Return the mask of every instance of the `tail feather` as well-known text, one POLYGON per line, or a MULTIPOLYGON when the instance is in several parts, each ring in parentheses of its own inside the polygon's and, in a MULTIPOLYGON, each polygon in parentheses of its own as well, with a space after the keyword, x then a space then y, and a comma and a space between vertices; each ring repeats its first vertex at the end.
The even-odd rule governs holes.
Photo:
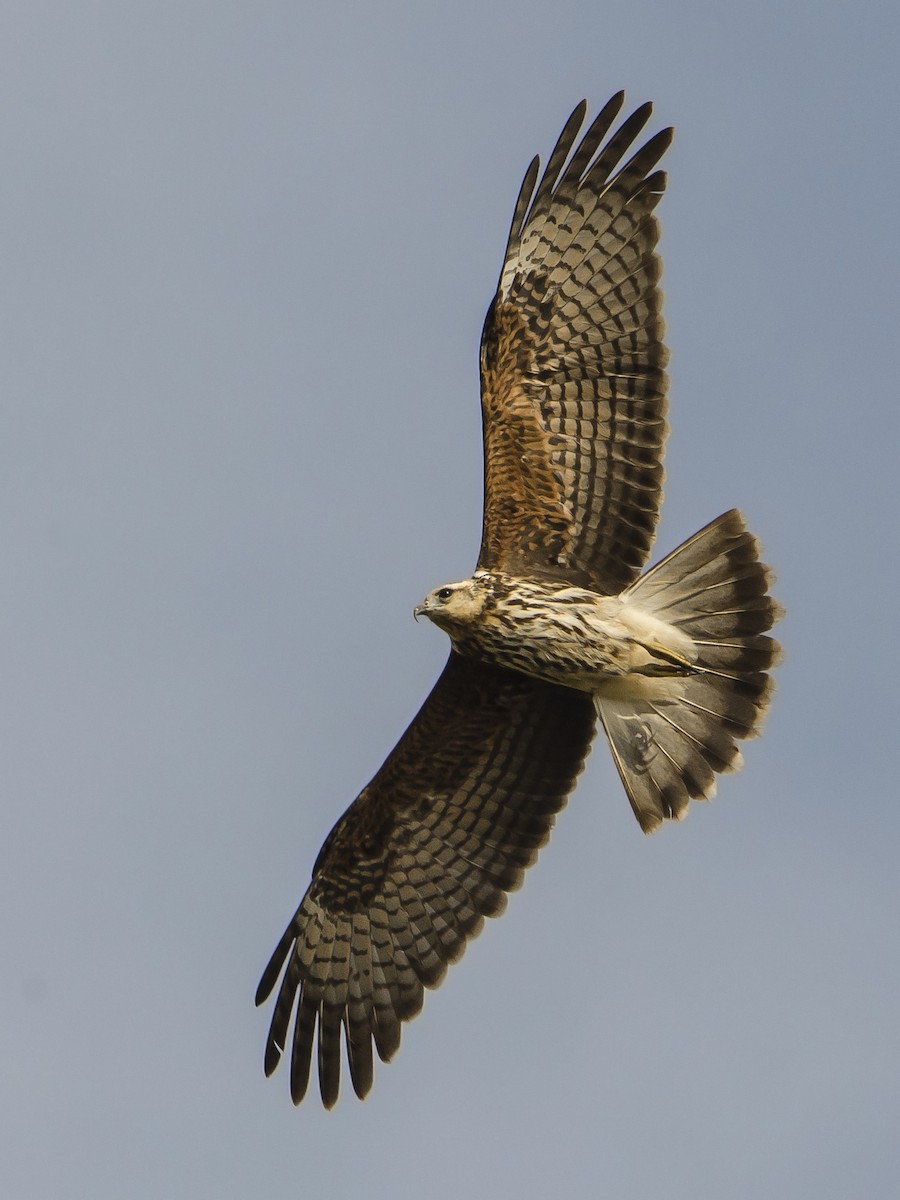
POLYGON ((672 626, 694 643, 693 674, 659 681, 656 692, 646 684, 633 695, 597 693, 595 703, 633 809, 644 831, 651 832, 667 817, 679 819, 685 815, 691 798, 710 798, 715 792, 717 774, 736 770, 743 760, 735 740, 757 735, 770 700, 773 683, 767 673, 780 657, 780 646, 767 633, 783 611, 768 593, 772 574, 760 560, 757 540, 747 531, 741 514, 733 509, 706 526, 622 593, 623 602, 672 626))

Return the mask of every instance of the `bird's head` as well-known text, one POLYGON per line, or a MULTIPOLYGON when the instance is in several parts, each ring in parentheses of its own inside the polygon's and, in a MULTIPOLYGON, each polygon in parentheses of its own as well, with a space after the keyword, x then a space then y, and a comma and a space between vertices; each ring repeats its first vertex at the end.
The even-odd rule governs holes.
POLYGON ((489 590, 486 580, 475 577, 461 582, 444 585, 432 591, 414 611, 414 617, 424 616, 450 634, 462 630, 479 619, 484 609, 489 590))

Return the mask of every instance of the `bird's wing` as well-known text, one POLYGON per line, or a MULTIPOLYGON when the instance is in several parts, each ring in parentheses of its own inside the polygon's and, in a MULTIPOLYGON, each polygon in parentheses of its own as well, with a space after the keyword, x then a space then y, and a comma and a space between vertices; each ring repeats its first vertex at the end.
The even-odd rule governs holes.
POLYGON ((604 107, 566 163, 584 120, 586 105, 580 103, 565 126, 538 184, 539 159, 531 163, 518 197, 498 289, 486 319, 481 342, 481 377, 485 459, 485 511, 479 567, 513 574, 561 578, 607 593, 617 593, 637 577, 649 554, 661 504, 667 379, 654 210, 665 187, 665 173, 654 169, 672 139, 670 128, 656 134, 622 166, 618 166, 649 118, 652 105, 643 105, 604 143, 624 100, 621 92, 604 107))
POLYGON ((419 1013, 425 987, 435 987, 487 916, 497 916, 542 846, 582 767, 594 730, 594 710, 589 696, 454 654, 424 705, 380 771, 340 819, 321 849, 308 891, 267 966, 257 991, 257 1005, 269 997, 285 964, 264 1058, 269 1075, 292 1039, 291 1090, 295 1104, 306 1094, 313 1045, 316 1041, 320 1090, 324 1104, 330 1108, 338 1097, 342 1028, 354 1090, 361 1098, 370 1090, 373 1073, 372 1042, 385 1062, 399 1046, 402 1022, 419 1013), (288 1036, 291 1014, 299 993, 292 1038, 288 1036))

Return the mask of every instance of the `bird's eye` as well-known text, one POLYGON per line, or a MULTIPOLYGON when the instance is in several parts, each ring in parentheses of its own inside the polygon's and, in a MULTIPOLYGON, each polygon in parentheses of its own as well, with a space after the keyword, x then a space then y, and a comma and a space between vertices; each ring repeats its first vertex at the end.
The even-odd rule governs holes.
POLYGON ((449 587, 444 587, 438 590, 437 595, 438 599, 443 602, 447 601, 453 595, 453 589, 449 587))

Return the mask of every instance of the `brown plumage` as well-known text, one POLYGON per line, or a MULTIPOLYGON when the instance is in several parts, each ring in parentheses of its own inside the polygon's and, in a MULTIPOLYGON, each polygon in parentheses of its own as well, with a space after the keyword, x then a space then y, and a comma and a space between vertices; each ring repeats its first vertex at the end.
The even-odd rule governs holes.
POLYGON ((498 290, 487 317, 481 347, 482 397, 485 452, 485 517, 479 568, 580 583, 606 593, 616 593, 636 577, 652 545, 661 498, 667 379, 657 247, 658 227, 653 212, 665 188, 665 173, 653 169, 672 140, 671 128, 654 135, 617 173, 612 173, 650 117, 651 104, 642 105, 594 157, 623 103, 621 92, 605 106, 564 168, 587 109, 580 103, 567 123, 532 199, 539 161, 532 161, 517 201, 498 290))
POLYGON ((274 1070, 286 1041, 295 992, 301 992, 294 1032, 290 1092, 297 1103, 305 1093, 317 1017, 321 1097, 328 1107, 337 1099, 341 1024, 345 1026, 352 1081, 357 1094, 364 1097, 372 1082, 372 1041, 386 1062, 399 1046, 401 1023, 421 1010, 424 986, 435 986, 487 917, 502 913, 508 892, 520 884, 580 772, 594 732, 594 710, 589 698, 580 693, 453 653, 427 701, 380 771, 338 822, 322 848, 313 871, 313 882, 260 981, 257 1003, 271 993, 286 959, 289 963, 276 1002, 265 1060, 267 1074, 274 1070))
POLYGON ((399 1046, 402 1023, 420 1011, 425 987, 434 987, 487 917, 497 915, 538 854, 583 765, 599 714, 633 809, 646 832, 685 813, 690 799, 712 795, 716 776, 740 763, 736 740, 756 734, 770 694, 769 670, 779 651, 767 632, 779 614, 756 543, 735 510, 717 519, 642 577, 661 506, 666 384, 655 208, 666 182, 656 165, 671 140, 671 129, 657 134, 620 166, 651 113, 646 103, 608 137, 622 104, 621 92, 610 101, 575 146, 586 112, 582 102, 567 123, 540 180, 538 159, 530 165, 517 200, 498 290, 487 315, 480 349, 486 495, 481 553, 472 579, 434 590, 418 610, 450 635, 452 654, 434 690, 382 768, 340 819, 316 858, 311 885, 261 977, 258 1005, 279 985, 264 1060, 269 1075, 291 1043, 291 1097, 299 1103, 307 1088, 314 1045, 322 1101, 330 1108, 338 1097, 342 1035, 355 1093, 364 1098, 373 1078, 373 1047, 386 1062, 399 1046))

